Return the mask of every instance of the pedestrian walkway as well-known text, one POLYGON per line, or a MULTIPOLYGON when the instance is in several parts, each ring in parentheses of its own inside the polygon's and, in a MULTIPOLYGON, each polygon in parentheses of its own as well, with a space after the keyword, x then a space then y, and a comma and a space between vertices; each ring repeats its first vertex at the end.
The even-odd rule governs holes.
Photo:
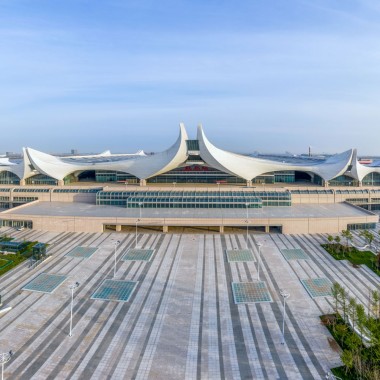
POLYGON ((379 278, 366 268, 355 268, 345 261, 336 261, 321 248, 320 244, 327 239, 322 235, 249 235, 247 248, 244 235, 138 234, 139 252, 135 251, 135 234, 99 233, 56 233, 26 230, 17 236, 48 243, 51 259, 32 269, 24 263, 1 277, 3 303, 12 306, 12 310, 0 318, 0 350, 14 352, 12 359, 5 367, 5 378, 12 379, 191 379, 322 379, 329 368, 340 365, 339 355, 326 328, 320 323, 319 316, 332 311, 332 298, 324 288, 336 280, 366 307, 369 291, 380 287, 379 278), (30 281, 43 274, 66 279, 49 294, 26 290, 30 281), (70 285, 80 282, 74 292, 73 335, 69 338, 71 294, 70 285), (291 295, 286 300, 284 332, 282 336, 284 300, 280 292, 283 288, 291 295))

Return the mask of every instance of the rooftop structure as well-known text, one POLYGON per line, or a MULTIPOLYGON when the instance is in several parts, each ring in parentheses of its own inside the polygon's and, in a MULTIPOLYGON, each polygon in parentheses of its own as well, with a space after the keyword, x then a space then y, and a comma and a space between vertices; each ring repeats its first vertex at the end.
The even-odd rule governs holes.
POLYGON ((323 158, 281 156, 255 157, 230 152, 219 148, 212 144, 206 136, 202 126, 198 126, 198 131, 196 140, 189 139, 184 125, 181 122, 178 138, 172 146, 163 152, 147 155, 142 151, 132 154, 112 154, 108 151, 95 155, 62 157, 58 157, 29 148, 23 148, 23 160, 14 163, 4 156, 0 160, 0 184, 41 184, 62 185, 83 180, 92 180, 100 182, 127 181, 144 185, 150 183, 238 183, 251 185, 253 183, 284 183, 304 181, 320 185, 380 185, 380 167, 375 161, 366 166, 360 163, 355 149, 349 149, 342 153, 323 158))

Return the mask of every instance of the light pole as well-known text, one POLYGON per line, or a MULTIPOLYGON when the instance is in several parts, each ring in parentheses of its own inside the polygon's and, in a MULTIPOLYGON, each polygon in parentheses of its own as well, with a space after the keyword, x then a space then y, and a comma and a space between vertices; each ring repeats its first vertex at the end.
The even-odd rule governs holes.
POLYGON ((8 351, 10 352, 0 354, 0 361, 2 368, 2 375, 1 379, 4 380, 4 365, 9 362, 13 354, 12 350, 8 351))
POLYGON ((261 243, 257 243, 259 257, 258 264, 257 281, 260 281, 260 273, 261 257, 261 249, 262 245, 261 243))
POLYGON ((283 316, 282 333, 282 340, 281 344, 284 344, 285 342, 284 330, 285 324, 285 313, 286 299, 289 298, 290 295, 286 290, 282 289, 280 291, 281 296, 282 296, 284 301, 283 302, 283 316))
POLYGON ((114 278, 116 277, 116 273, 117 257, 116 255, 117 247, 120 243, 120 241, 116 241, 114 244, 114 278))
POLYGON ((248 208, 250 204, 251 203, 246 202, 248 203, 245 203, 246 207, 246 219, 247 217, 246 221, 247 225, 246 236, 246 249, 248 249, 248 223, 249 225, 248 216, 248 208))
POLYGON ((76 283, 69 286, 69 287, 71 290, 71 305, 70 322, 70 330, 69 335, 71 338, 72 334, 72 324, 73 308, 73 304, 74 290, 80 286, 79 282, 76 282, 76 283))

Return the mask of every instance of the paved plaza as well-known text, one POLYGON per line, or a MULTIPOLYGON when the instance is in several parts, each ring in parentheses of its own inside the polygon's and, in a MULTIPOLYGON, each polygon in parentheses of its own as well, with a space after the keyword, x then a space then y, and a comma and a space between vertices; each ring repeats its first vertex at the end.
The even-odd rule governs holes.
MULTIPOLYGON (((349 290, 349 294, 366 305, 369 290, 380 286, 379 278, 365 267, 355 268, 346 261, 335 261, 319 245, 327 240, 324 235, 250 235, 248 245, 252 255, 246 254, 246 234, 138 234, 137 246, 145 256, 136 256, 134 234, 100 233, 57 233, 32 230, 17 231, 4 228, 0 231, 19 239, 47 242, 52 257, 33 269, 26 262, 1 277, 1 291, 4 305, 12 306, 12 310, 0 317, 0 353, 13 350, 14 356, 5 366, 5 379, 81 379, 281 379, 323 379, 328 368, 340 365, 339 350, 325 327, 320 324, 319 315, 332 311, 333 299, 322 291, 311 297, 310 290, 337 281, 349 290), (283 288, 291 295, 286 301, 285 342, 282 346, 283 299, 279 293, 283 288), (74 290, 73 335, 69 337, 71 292, 70 286, 79 281, 79 287, 74 290), (40 291, 47 281, 53 292, 40 291), (248 302, 235 304, 234 295, 248 302), (114 278, 115 246, 116 250, 117 270, 114 278), (256 243, 262 244, 260 260, 256 243), (240 250, 234 258, 233 250, 240 250), (259 282, 257 278, 260 261, 259 282), (129 251, 129 260, 124 259, 129 251), (309 284, 309 293, 304 285, 309 284)), ((354 242, 363 245, 357 233, 354 242)))

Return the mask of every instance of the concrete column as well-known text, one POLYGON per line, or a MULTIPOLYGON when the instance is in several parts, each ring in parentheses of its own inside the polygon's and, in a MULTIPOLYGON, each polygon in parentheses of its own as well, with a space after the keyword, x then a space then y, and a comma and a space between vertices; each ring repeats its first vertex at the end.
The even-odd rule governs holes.
POLYGON ((323 182, 323 186, 327 188, 328 186, 329 188, 329 182, 324 180, 323 182))
POLYGON ((146 186, 146 180, 144 179, 140 179, 140 183, 139 181, 140 186, 146 186))
POLYGON ((27 185, 26 184, 26 183, 25 179, 21 179, 20 181, 20 185, 23 186, 27 185))
POLYGON ((116 232, 120 232, 121 230, 121 225, 116 225, 116 232))
POLYGON ((361 187, 362 187, 362 181, 358 181, 358 186, 361 187))
POLYGON ((224 226, 219 226, 219 233, 222 233, 220 234, 224 233, 224 226))
POLYGON ((164 233, 168 233, 168 226, 164 225, 163 227, 163 231, 164 233))
POLYGON ((252 187, 252 180, 247 180, 246 183, 247 188, 248 187, 252 187))
POLYGON ((58 180, 58 186, 64 186, 64 181, 62 180, 58 180))
POLYGON ((265 233, 269 233, 270 231, 270 226, 265 226, 265 233))

